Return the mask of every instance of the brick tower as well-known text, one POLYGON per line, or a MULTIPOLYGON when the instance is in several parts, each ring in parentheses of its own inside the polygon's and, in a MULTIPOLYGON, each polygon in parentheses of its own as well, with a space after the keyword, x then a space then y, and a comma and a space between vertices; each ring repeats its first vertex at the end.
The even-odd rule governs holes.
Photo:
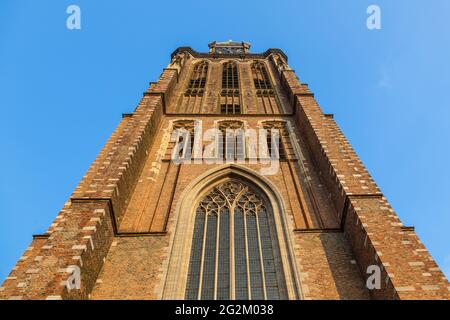
POLYGON ((0 299, 448 299, 450 286, 447 280, 411 227, 403 225, 330 115, 322 112, 307 85, 301 82, 287 63, 287 56, 277 48, 258 54, 250 52, 250 43, 229 41, 210 43, 208 53, 199 53, 188 47, 179 47, 157 82, 151 83, 134 112, 125 115, 92 165, 45 234, 37 235, 0 288, 0 299))

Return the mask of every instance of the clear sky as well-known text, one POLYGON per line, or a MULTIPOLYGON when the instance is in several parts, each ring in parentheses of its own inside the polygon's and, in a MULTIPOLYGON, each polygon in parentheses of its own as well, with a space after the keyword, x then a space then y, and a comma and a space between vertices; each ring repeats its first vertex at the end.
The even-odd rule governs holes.
POLYGON ((252 43, 252 51, 261 52, 271 47, 283 49, 301 80, 308 84, 325 112, 332 113, 345 134, 404 223, 416 226, 416 231, 446 274, 450 277, 450 175, 448 161, 450 153, 450 0, 364 0, 226 1, 70 0, 1 0, 0 5, 0 101, 1 115, 0 138, 0 283, 31 242, 31 235, 45 232, 121 118, 121 114, 134 109, 149 81, 155 81, 169 61, 171 52, 178 46, 190 46, 199 51, 207 51, 207 44, 214 40, 244 40, 252 43), (368 30, 366 9, 372 3, 381 7, 382 30, 368 30), (81 30, 68 30, 66 9, 71 3, 81 7, 81 30))

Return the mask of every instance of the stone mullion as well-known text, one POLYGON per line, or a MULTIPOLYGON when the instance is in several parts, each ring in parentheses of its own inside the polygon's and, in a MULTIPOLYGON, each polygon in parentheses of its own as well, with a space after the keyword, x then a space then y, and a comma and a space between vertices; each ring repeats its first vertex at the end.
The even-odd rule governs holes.
POLYGON ((256 225, 258 241, 259 252, 260 260, 261 271, 262 277, 262 281, 263 289, 264 299, 267 300, 267 294, 265 276, 265 272, 263 260, 264 259, 262 251, 261 239, 259 221, 259 217, 258 213, 255 213, 256 219, 256 225))
POLYGON ((244 235, 245 241, 246 261, 247 277, 248 295, 248 299, 251 300, 251 286, 250 271, 248 246, 248 242, 247 219, 247 215, 244 209, 242 209, 243 218, 244 224, 244 235))
POLYGON ((217 300, 218 282, 218 270, 219 256, 220 236, 220 225, 221 213, 219 209, 218 212, 216 226, 216 249, 215 266, 214 293, 214 300, 217 300))
POLYGON ((197 64, 194 68, 195 77, 194 79, 195 83, 193 89, 197 91, 196 92, 194 98, 194 103, 191 105, 193 106, 192 111, 189 110, 188 112, 196 113, 196 108, 199 98, 199 96, 200 82, 203 70, 203 68, 201 65, 199 69, 197 64))
MULTIPOLYGON (((260 109, 259 104, 263 109, 263 113, 268 114, 267 109, 265 105, 264 97, 263 97, 261 88, 256 88, 256 86, 255 85, 255 90, 256 98, 257 102, 260 101, 260 103, 258 103, 258 109, 260 109), (259 91, 259 95, 258 97, 258 93, 259 91)), ((259 83, 260 77, 257 66, 255 66, 252 68, 253 72, 253 84, 255 79, 258 80, 258 85, 259 83)))
POLYGON ((261 89, 260 91, 260 98, 263 105, 264 112, 265 114, 269 114, 269 112, 268 108, 266 104, 265 97, 261 89))
POLYGON ((234 214, 235 208, 232 204, 229 209, 229 221, 230 227, 229 225, 230 235, 230 250, 229 248, 230 256, 230 299, 234 301, 236 297, 235 292, 235 249, 234 228, 234 214))
POLYGON ((267 85, 267 80, 271 81, 269 80, 271 79, 267 79, 264 77, 264 73, 262 68, 265 68, 264 64, 263 66, 259 65, 257 69, 259 73, 259 77, 261 80, 263 84, 263 87, 261 92, 262 94, 262 101, 263 99, 265 105, 267 104, 269 105, 271 114, 276 114, 275 109, 272 104, 269 93, 268 92, 269 89, 267 85), (263 92, 266 91, 265 93, 263 92), (267 101, 268 103, 265 102, 267 101))
POLYGON ((277 113, 277 109, 275 105, 275 108, 274 105, 273 105, 271 97, 269 93, 267 93, 266 99, 267 99, 269 104, 272 111, 272 114, 276 114, 277 113))
POLYGON ((201 260, 200 265, 200 271, 198 295, 198 300, 201 300, 202 294, 203 275, 204 263, 205 252, 207 231, 208 218, 209 214, 206 208, 205 211, 205 218, 203 235, 202 252, 201 260))

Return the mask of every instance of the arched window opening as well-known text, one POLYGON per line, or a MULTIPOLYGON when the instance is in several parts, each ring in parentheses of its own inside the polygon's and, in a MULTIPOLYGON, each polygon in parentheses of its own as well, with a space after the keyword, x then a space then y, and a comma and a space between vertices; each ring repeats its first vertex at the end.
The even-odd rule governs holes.
POLYGON ((234 62, 227 62, 223 64, 222 77, 222 88, 219 99, 220 111, 221 114, 241 114, 242 110, 241 109, 240 97, 239 82, 238 65, 234 62))
POLYGON ((204 94, 204 90, 206 85, 208 69, 208 64, 206 61, 202 61, 204 62, 197 63, 194 67, 188 86, 185 92, 185 96, 201 96, 204 94))
POLYGON ((296 159, 295 153, 293 149, 292 143, 289 131, 285 122, 283 121, 265 121, 262 123, 262 127, 265 131, 266 129, 267 149, 270 157, 275 157, 277 154, 281 160, 288 159, 296 159), (273 139, 274 135, 272 133, 273 129, 277 130, 278 144, 274 143, 273 139))
POLYGON ((201 112, 204 100, 205 91, 207 80, 208 71, 209 65, 207 61, 202 61, 196 64, 195 64, 185 91, 181 97, 178 103, 177 112, 182 113, 192 113, 201 112))
POLYGON ((253 81, 255 87, 258 106, 259 112, 270 114, 279 113, 279 110, 274 89, 268 72, 266 67, 263 63, 259 61, 255 61, 251 66, 253 81))
POLYGON ((172 130, 172 134, 176 132, 176 135, 172 135, 167 147, 165 155, 165 160, 172 160, 177 159, 186 160, 190 160, 193 154, 194 140, 194 134, 195 122, 192 120, 178 120, 173 123, 172 130))
POLYGON ((266 68, 262 62, 254 62, 252 65, 252 71, 255 88, 258 90, 268 90, 272 89, 272 85, 267 71, 266 68))
POLYGON ((287 299, 287 290, 281 260, 278 242, 271 209, 264 197, 243 182, 235 180, 231 180, 217 186, 202 198, 196 207, 195 220, 185 298, 192 299, 287 299))
POLYGON ((218 123, 218 128, 221 134, 220 133, 218 144, 219 153, 219 157, 229 160, 240 160, 244 161, 246 156, 245 152, 246 148, 245 143, 245 138, 244 123, 241 121, 222 121, 218 123))

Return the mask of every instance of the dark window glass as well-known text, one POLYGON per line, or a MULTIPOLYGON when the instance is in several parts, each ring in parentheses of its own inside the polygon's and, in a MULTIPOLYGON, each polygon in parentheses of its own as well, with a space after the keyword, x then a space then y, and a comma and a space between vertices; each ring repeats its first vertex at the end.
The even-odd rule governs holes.
POLYGON ((230 239, 229 234, 230 230, 229 217, 229 211, 227 207, 221 210, 220 219, 219 247, 218 268, 218 272, 217 295, 217 299, 221 300, 226 299, 224 300, 230 299, 230 239))
POLYGON ((279 134, 278 143, 274 142, 272 138, 271 130, 267 130, 266 134, 267 138, 267 145, 270 158, 271 157, 275 157, 278 153, 279 159, 286 159, 286 154, 283 145, 282 141, 281 132, 279 132, 279 134))
POLYGON ((264 64, 260 62, 254 62, 252 66, 252 72, 254 84, 256 89, 259 90, 263 90, 272 89, 272 86, 269 75, 266 68, 264 64))
POLYGON ((252 299, 287 299, 287 293, 280 261, 278 244, 273 236, 273 229, 270 225, 271 220, 267 210, 259 196, 242 183, 233 181, 229 181, 216 187, 204 197, 197 209, 194 230, 185 297, 189 299, 198 299, 200 290, 200 299, 227 299, 234 298, 239 300, 252 299), (231 261, 234 257, 234 274, 232 275, 231 261), (234 220, 234 225, 229 224, 234 220), (230 212, 231 207, 234 211, 230 212))
POLYGON ((189 300, 194 300, 198 299, 198 293, 200 277, 200 268, 202 257, 203 235, 205 216, 204 212, 199 208, 197 211, 195 223, 194 228, 194 232, 191 252, 189 269, 188 274, 187 289, 185 298, 189 300))
POLYGON ((241 110, 240 105, 236 104, 221 104, 221 114, 241 114, 241 110))
POLYGON ((185 95, 190 96, 203 95, 206 84, 207 79, 208 67, 208 63, 205 61, 198 63, 195 65, 185 93, 185 95))
POLYGON ((204 261, 203 277, 202 286, 202 299, 207 300, 214 299, 215 278, 216 258, 216 247, 217 217, 215 214, 208 215, 207 221, 206 238, 204 261))

